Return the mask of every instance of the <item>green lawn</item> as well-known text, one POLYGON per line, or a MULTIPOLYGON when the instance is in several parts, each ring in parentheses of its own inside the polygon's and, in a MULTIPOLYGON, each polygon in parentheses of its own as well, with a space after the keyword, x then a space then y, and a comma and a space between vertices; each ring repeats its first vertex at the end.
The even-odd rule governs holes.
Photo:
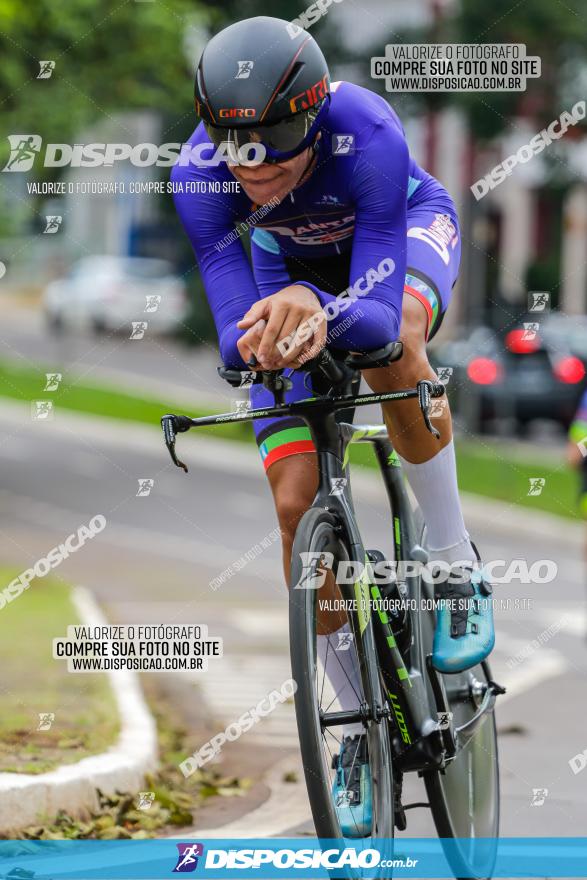
POLYGON ((503 445, 484 442, 477 444, 467 441, 457 445, 459 484, 463 490, 522 505, 529 508, 546 511, 563 517, 578 518, 578 496, 579 484, 577 475, 568 467, 562 457, 560 464, 553 464, 552 460, 545 461, 538 458, 529 461, 503 450, 503 445), (545 482, 540 496, 529 496, 530 479, 543 478, 545 482))
MULTIPOLYGON (((538 459, 531 462, 504 448, 504 443, 481 438, 477 441, 456 441, 459 488, 464 491, 571 518, 578 518, 577 499, 578 484, 576 475, 561 461, 560 467, 553 466, 552 460, 546 461, 538 459), (545 483, 540 495, 528 496, 531 478, 545 478, 545 483)), ((351 450, 351 462, 371 467, 377 467, 373 453, 367 444, 356 444, 351 450)))
MULTIPOLYGON (((56 580, 47 577, 33 580, 29 589, 0 609, 0 637, 2 660, 2 676, 0 682, 0 772, 42 773, 60 764, 73 763, 89 755, 103 752, 115 742, 119 731, 118 713, 106 675, 68 673, 65 661, 54 660, 52 656, 52 638, 66 635, 66 626, 80 622, 71 601, 69 588, 56 580), (49 730, 39 730, 39 713, 53 713, 54 717, 49 730)), ((20 572, 0 567, 0 589, 4 589, 20 572)))
MULTIPOLYGON (((563 462, 554 466, 552 460, 526 459, 502 442, 480 438, 475 441, 462 441, 457 443, 459 482, 462 490, 557 514, 569 518, 577 518, 577 477, 563 462), (530 477, 543 477, 546 481, 542 493, 537 496, 528 496, 530 477)), ((95 415, 150 424, 158 430, 160 417, 170 409, 169 402, 152 398, 141 398, 115 389, 83 382, 63 382, 57 392, 44 392, 45 374, 39 370, 17 367, 7 362, 0 362, 0 395, 26 401, 41 399, 53 399, 56 410, 62 408, 95 415)), ((253 443, 253 435, 250 425, 242 423, 199 429, 215 436, 241 442, 253 443)), ((367 447, 361 445, 353 448, 351 460, 367 466, 376 466, 372 454, 367 447)), ((184 407, 173 405, 176 412, 182 410, 193 417, 211 414, 211 410, 194 406, 187 402, 184 407)))
MULTIPOLYGON (((68 381, 66 375, 60 384, 58 392, 47 392, 43 390, 46 382, 45 368, 36 370, 29 367, 15 366, 12 362, 0 361, 0 395, 27 402, 35 400, 53 400, 56 412, 60 408, 96 415, 151 424, 159 428, 161 416, 171 409, 170 402, 152 397, 141 397, 134 393, 119 392, 116 388, 79 381, 68 381)), ((250 426, 242 424, 199 429, 206 432, 213 431, 215 435, 228 437, 238 440, 251 440, 252 435, 250 426)), ((209 415, 213 410, 194 407, 186 402, 185 413, 195 416, 209 415)), ((180 407, 174 404, 175 411, 180 411, 180 407)))

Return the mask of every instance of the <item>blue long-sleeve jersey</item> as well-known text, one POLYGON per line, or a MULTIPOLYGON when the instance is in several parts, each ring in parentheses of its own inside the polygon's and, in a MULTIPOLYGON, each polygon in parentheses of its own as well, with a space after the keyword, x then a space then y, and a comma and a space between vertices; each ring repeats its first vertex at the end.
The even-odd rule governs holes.
MULTIPOLYGON (((235 326, 254 302, 292 284, 285 261, 291 256, 301 262, 351 251, 349 282, 364 290, 381 264, 394 271, 382 272, 367 294, 353 301, 344 312, 328 321, 328 332, 334 334, 338 348, 363 351, 375 349, 398 337, 406 264, 407 211, 431 202, 454 217, 454 206, 444 188, 411 159, 400 120, 384 99, 368 90, 347 82, 333 84, 330 109, 318 145, 316 165, 309 179, 272 208, 255 224, 252 234, 253 267, 249 262, 240 238, 234 235, 235 227, 258 209, 243 192, 225 192, 234 180, 225 163, 215 166, 175 165, 171 180, 184 189, 174 195, 177 210, 194 249, 218 332, 221 356, 225 364, 243 367, 236 343, 243 332, 235 326), (198 192, 189 192, 186 184, 198 180, 198 192), (352 320, 359 309, 361 320, 352 320)), ((324 308, 336 296, 298 277, 297 283, 305 284, 315 292, 324 308)), ((209 141, 202 123, 189 140, 193 146, 209 141)))

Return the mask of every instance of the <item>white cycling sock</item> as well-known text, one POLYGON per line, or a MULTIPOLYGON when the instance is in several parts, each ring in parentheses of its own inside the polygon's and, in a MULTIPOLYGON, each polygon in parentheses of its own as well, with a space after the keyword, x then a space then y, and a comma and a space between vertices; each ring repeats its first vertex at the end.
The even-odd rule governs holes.
MULTIPOLYGON (((342 711, 353 711, 358 709, 360 705, 362 690, 355 647, 353 642, 347 638, 351 635, 348 623, 337 631, 328 635, 317 635, 317 652, 328 679, 336 695, 342 711), (344 644, 349 646, 345 649, 341 649, 344 644)), ((354 736, 364 732, 363 725, 359 722, 343 726, 343 737, 354 736)))
POLYGON ((429 460, 422 463, 412 463, 399 456, 405 473, 419 505, 427 528, 427 548, 431 555, 431 559, 439 559, 449 564, 463 560, 476 561, 476 557, 466 529, 462 513, 458 489, 454 444, 452 440, 449 444, 429 460))

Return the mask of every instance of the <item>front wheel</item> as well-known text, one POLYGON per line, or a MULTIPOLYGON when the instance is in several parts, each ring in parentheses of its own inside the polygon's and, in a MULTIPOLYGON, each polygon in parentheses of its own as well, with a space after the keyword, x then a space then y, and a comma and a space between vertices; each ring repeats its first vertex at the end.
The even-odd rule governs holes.
MULTIPOLYGON (((494 711, 490 711, 484 717, 472 736, 461 744, 453 761, 442 771, 434 770, 423 775, 433 818, 438 834, 442 841, 446 857, 456 877, 460 880, 491 877, 495 862, 499 829, 500 794, 497 735, 494 711)), ((467 723, 476 714, 482 693, 490 678, 488 663, 482 663, 464 672, 440 675, 446 696, 453 726, 457 728, 467 723)), ((431 611, 422 615, 422 638, 425 654, 431 653, 435 621, 435 613, 431 611)), ((432 599, 432 588, 422 581, 423 598, 432 599)), ((421 545, 425 546, 425 530, 421 535, 421 545)))
MULTIPOLYGON (((296 683, 295 706, 304 772, 316 833, 319 838, 340 839, 344 837, 334 804, 332 792, 335 776, 332 759, 338 755, 342 740, 342 727, 329 725, 329 720, 337 708, 337 699, 317 659, 317 617, 318 603, 325 590, 315 588, 324 576, 324 566, 336 568, 338 562, 350 560, 350 554, 337 529, 337 522, 333 515, 321 508, 312 508, 304 515, 297 529, 292 556, 290 592, 290 643, 292 674, 296 683)), ((393 784, 388 723, 384 718, 378 722, 369 719, 363 722, 367 740, 369 767, 372 786, 372 813, 371 836, 390 840, 394 835, 393 784)), ((367 672, 377 661, 374 650, 365 650, 363 639, 371 629, 370 624, 361 634, 354 612, 348 615, 352 637, 345 650, 353 651, 361 669, 362 692, 356 695, 360 703, 365 702, 363 694, 367 689, 367 672)), ((329 638, 326 663, 336 662, 337 640, 329 638)), ((379 678, 376 672, 374 678, 379 686, 379 678)), ((376 696, 382 706, 380 692, 376 696)))

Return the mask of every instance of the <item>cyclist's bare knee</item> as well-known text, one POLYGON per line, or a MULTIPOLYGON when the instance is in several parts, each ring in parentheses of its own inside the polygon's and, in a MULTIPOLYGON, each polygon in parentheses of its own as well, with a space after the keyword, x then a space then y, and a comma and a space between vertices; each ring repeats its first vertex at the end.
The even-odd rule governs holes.
POLYGON ((400 330, 400 339, 403 344, 403 353, 401 358, 387 367, 374 370, 366 370, 363 374, 371 389, 376 392, 383 392, 413 386, 419 379, 436 377, 429 363, 426 350, 426 336, 428 328, 428 315, 423 305, 413 296, 405 295, 402 308, 402 320, 400 330))
POLYGON ((267 472, 268 477, 273 496, 279 524, 282 532, 283 557, 286 580, 289 581, 289 571, 293 542, 298 523, 305 512, 311 505, 316 493, 318 482, 317 462, 315 453, 305 453, 286 457, 274 463, 267 472))

